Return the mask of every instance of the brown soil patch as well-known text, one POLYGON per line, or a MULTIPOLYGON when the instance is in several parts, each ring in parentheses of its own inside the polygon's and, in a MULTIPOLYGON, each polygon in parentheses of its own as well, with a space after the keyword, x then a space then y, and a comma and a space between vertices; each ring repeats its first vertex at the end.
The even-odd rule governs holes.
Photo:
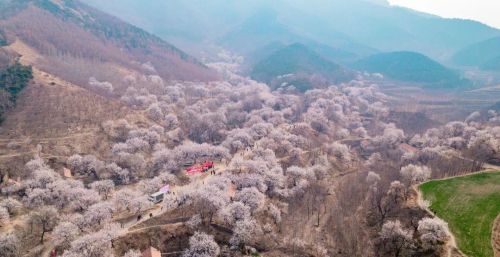
POLYGON ((20 60, 21 63, 25 65, 32 65, 36 64, 39 59, 42 58, 36 50, 25 44, 25 43, 18 39, 16 39, 13 43, 8 46, 7 48, 11 49, 21 55, 20 60))
POLYGON ((465 185, 461 186, 463 189, 464 190, 473 194, 481 195, 485 195, 500 191, 500 185, 498 184, 486 184, 479 187, 477 186, 470 187, 465 185))
POLYGON ((494 257, 500 257, 500 215, 498 215, 495 221, 493 226, 492 237, 492 245, 494 253, 494 257))

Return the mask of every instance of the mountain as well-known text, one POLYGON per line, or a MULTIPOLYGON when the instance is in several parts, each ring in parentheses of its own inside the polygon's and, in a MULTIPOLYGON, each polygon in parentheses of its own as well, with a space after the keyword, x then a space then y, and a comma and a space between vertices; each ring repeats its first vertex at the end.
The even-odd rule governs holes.
POLYGON ((271 9, 263 9, 258 11, 253 15, 244 21, 229 32, 216 41, 217 43, 228 49, 242 53, 247 53, 256 49, 261 48, 269 44, 278 42, 282 44, 290 44, 294 42, 303 40, 300 36, 295 34, 285 25, 278 21, 277 13, 271 9))
POLYGON ((454 88, 468 86, 470 82, 461 78, 458 74, 426 56, 415 52, 388 52, 374 55, 363 59, 357 62, 354 66, 361 70, 376 73, 380 73, 392 79, 407 82, 417 83, 430 88, 454 88))
MULTIPOLYGON (((138 0, 88 0, 89 3, 104 10, 110 11, 124 19, 145 28, 166 39, 181 43, 192 49, 191 46, 197 44, 207 47, 222 44, 236 50, 241 42, 245 48, 267 33, 277 31, 276 37, 262 45, 270 43, 278 38, 284 38, 284 44, 291 43, 289 39, 298 37, 364 56, 372 54, 379 50, 384 52, 399 51, 412 51, 419 52, 441 61, 447 61, 458 50, 468 45, 500 35, 500 31, 475 21, 444 18, 390 5, 385 0, 313 0, 309 1, 297 0, 278 0, 274 1, 254 0, 242 0, 238 1, 220 0, 205 1, 197 0, 188 1, 178 0, 150 0, 146 3, 138 0), (254 15, 258 17, 261 10, 271 10, 276 14, 273 22, 249 23, 254 15), (260 30, 248 29, 250 25, 261 25, 260 30), (251 32, 256 32, 256 39, 251 38, 251 32), (224 43, 224 39, 231 40, 224 43)), ((300 40, 294 40, 294 42, 305 43, 300 40)), ((247 55, 250 51, 244 51, 247 55)))
POLYGON ((481 65, 480 66, 481 69, 491 71, 500 71, 500 56, 498 56, 486 62, 481 65))
POLYGON ((363 1, 368 2, 370 3, 384 6, 388 6, 389 4, 388 0, 365 0, 363 1))
POLYGON ((250 53, 255 52, 261 48, 265 48, 267 45, 279 43, 285 45, 299 43, 334 56, 338 57, 342 55, 343 58, 361 55, 374 54, 376 50, 364 45, 354 42, 347 36, 331 29, 327 27, 316 26, 325 22, 314 17, 306 14, 294 12, 302 18, 296 20, 296 16, 280 15, 274 8, 263 8, 258 10, 251 16, 240 24, 235 26, 232 30, 220 37, 216 42, 216 44, 248 57, 252 57, 250 53))
POLYGON ((215 78, 211 71, 195 59, 168 43, 138 28, 77 1, 71 0, 60 1, 50 0, 0 0, 0 26, 12 47, 22 55, 27 55, 34 66, 59 76, 78 85, 87 85, 89 77, 96 77, 101 80, 105 80, 120 84, 123 77, 131 73, 144 73, 142 63, 151 63, 159 75, 166 79, 193 80, 209 80, 215 78))
POLYGON ((191 0, 187 1, 183 0, 148 0, 147 2, 135 0, 85 0, 86 3, 106 12, 121 18, 135 25, 155 34, 168 41, 180 46, 191 53, 201 55, 206 52, 207 48, 212 47, 214 42, 219 38, 233 29, 236 24, 239 24, 252 15, 256 8, 254 8, 255 2, 262 2, 263 0, 246 1, 220 0, 207 1, 203 0, 191 0))
POLYGON ((497 102, 489 108, 487 109, 490 110, 500 111, 500 101, 498 102, 497 102))
POLYGON ((297 9, 310 14, 314 14, 329 23, 322 24, 347 35, 355 42, 367 42, 372 47, 385 52, 398 51, 411 51, 420 52, 433 58, 442 61, 448 60, 455 51, 476 42, 500 35, 499 30, 475 21, 456 19, 447 19, 399 7, 381 4, 376 4, 361 0, 348 1, 342 0, 313 0, 305 2, 300 0, 290 0, 297 9))
POLYGON ((354 76, 353 72, 349 71, 341 66, 324 58, 304 45, 295 43, 277 51, 265 59, 255 65, 251 73, 251 77, 259 81, 267 82, 274 90, 286 83, 286 85, 294 85, 300 91, 305 91, 313 87, 325 85, 351 80, 354 76))
POLYGON ((495 59, 500 59, 500 37, 496 37, 487 40, 472 44, 458 51, 453 57, 453 62, 460 65, 469 66, 473 66, 486 68, 486 69, 495 67, 495 59))
POLYGON ((257 49, 273 42, 280 42, 286 45, 294 42, 323 44, 349 52, 366 55, 376 52, 373 48, 352 40, 346 35, 326 26, 317 26, 327 22, 313 15, 305 13, 292 7, 284 1, 245 0, 239 1, 218 0, 208 1, 194 0, 190 1, 172 0, 166 1, 152 0, 145 4, 139 5, 137 0, 111 0, 107 1, 89 0, 87 2, 103 10, 108 11, 139 26, 146 28, 163 38, 187 47, 195 54, 202 52, 206 54, 208 48, 215 46, 223 46, 248 57, 257 49), (258 43, 254 47, 253 43, 258 43))

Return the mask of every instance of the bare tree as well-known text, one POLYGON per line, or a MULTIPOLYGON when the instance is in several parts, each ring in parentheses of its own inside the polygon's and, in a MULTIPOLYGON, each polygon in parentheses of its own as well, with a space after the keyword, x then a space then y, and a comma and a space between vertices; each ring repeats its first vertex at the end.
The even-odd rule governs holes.
POLYGON ((30 220, 35 224, 39 225, 41 230, 40 241, 41 245, 42 243, 43 245, 45 233, 52 230, 55 226, 57 222, 58 218, 58 214, 57 210, 53 207, 49 206, 45 206, 30 214, 30 220))

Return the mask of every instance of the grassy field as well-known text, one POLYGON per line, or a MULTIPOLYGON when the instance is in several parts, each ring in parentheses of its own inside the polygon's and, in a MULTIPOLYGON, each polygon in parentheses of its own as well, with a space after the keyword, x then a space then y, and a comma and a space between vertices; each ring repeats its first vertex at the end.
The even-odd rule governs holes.
POLYGON ((422 192, 425 199, 431 201, 431 208, 437 216, 447 221, 452 232, 456 237, 458 246, 464 253, 472 257, 493 257, 493 250, 491 244, 491 232, 495 218, 500 214, 500 172, 492 173, 481 173, 468 176, 427 182, 419 187, 422 192))

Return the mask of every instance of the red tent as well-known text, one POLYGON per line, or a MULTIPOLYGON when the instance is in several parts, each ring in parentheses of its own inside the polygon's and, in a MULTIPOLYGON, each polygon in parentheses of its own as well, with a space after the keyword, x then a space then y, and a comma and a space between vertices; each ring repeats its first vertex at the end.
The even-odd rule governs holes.
POLYGON ((203 172, 203 167, 199 166, 194 166, 187 168, 186 171, 188 174, 194 174, 203 172))
POLYGON ((207 161, 200 165, 193 166, 186 168, 186 171, 187 173, 192 175, 198 173, 206 172, 210 169, 214 167, 214 162, 208 161, 207 161))

